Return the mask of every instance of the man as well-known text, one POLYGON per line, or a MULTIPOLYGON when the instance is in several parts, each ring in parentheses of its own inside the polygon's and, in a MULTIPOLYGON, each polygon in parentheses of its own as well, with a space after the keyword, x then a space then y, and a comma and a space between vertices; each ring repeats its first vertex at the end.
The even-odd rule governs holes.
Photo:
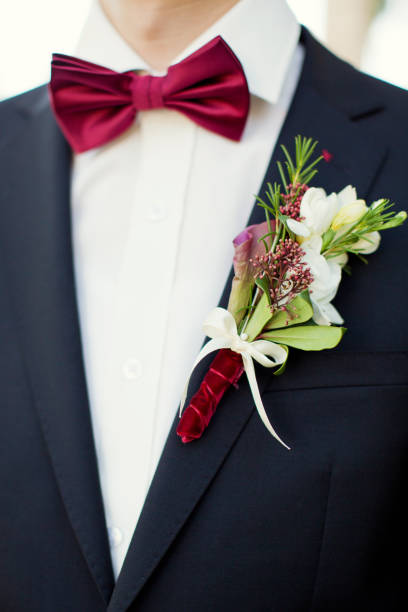
MULTIPOLYGON (((198 125, 186 115, 168 108, 142 109, 128 128, 102 145, 75 153, 51 110, 47 88, 39 88, 0 105, 0 201, 1 465, 0 609, 4 612, 249 611, 403 610, 407 602, 404 567, 407 507, 403 487, 407 454, 407 325, 404 268, 407 226, 385 235, 380 249, 367 267, 354 260, 352 277, 344 278, 336 303, 349 328, 338 350, 313 354, 293 352, 285 375, 277 378, 264 368, 256 372, 266 409, 280 435, 293 449, 289 452, 275 442, 257 418, 246 381, 226 395, 202 439, 183 446, 175 431, 177 402, 202 339, 201 320, 216 303, 226 306, 230 284, 231 240, 248 222, 261 222, 263 213, 252 197, 278 178, 275 161, 281 159, 280 142, 290 148, 297 133, 316 138, 332 159, 322 163, 316 184, 331 192, 351 183, 367 201, 386 196, 405 207, 408 122, 407 93, 363 75, 330 54, 298 25, 283 0, 202 0, 185 4, 177 0, 106 0, 94 5, 77 50, 79 59, 120 72, 138 70, 158 76, 220 35, 242 64, 250 94, 250 111, 239 143, 198 125)), ((195 370, 190 389, 194 392, 209 364, 203 363, 195 370)))

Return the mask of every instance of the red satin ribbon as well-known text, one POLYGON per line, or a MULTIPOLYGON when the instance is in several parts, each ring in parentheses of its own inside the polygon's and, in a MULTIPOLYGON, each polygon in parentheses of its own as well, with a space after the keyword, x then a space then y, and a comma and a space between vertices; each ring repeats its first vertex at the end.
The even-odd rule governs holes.
POLYGON ((183 443, 191 442, 196 439, 200 438, 212 418, 221 399, 231 385, 236 385, 244 371, 243 363, 241 355, 228 349, 219 350, 213 361, 198 390, 183 413, 177 428, 177 434, 180 436, 183 443))
POLYGON ((132 71, 119 73, 104 67, 69 56, 58 54, 53 55, 51 78, 49 89, 52 106, 58 122, 66 138, 75 152, 79 153, 102 145, 117 137, 131 125, 138 111, 162 107, 179 111, 204 128, 236 141, 240 141, 245 125, 249 108, 249 94, 247 82, 240 62, 222 38, 218 36, 191 55, 169 68, 166 76, 158 77, 138 74, 132 71))

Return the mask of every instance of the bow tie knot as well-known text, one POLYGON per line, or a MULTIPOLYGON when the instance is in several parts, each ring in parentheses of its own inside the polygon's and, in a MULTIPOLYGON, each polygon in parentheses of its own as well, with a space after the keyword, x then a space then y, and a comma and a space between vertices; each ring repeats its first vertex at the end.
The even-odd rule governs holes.
POLYGON ((139 75, 133 72, 130 87, 134 109, 137 111, 141 111, 160 108, 164 108, 163 89, 164 82, 166 76, 139 75))
POLYGON ((131 125, 138 111, 160 108, 168 108, 182 113, 202 127, 232 140, 239 141, 244 130, 249 108, 249 92, 246 78, 239 60, 221 37, 217 37, 177 64, 170 67, 166 75, 162 76, 141 75, 133 71, 119 73, 104 67, 72 57, 58 54, 53 55, 51 79, 49 87, 51 102, 58 124, 74 151, 78 153, 103 145, 117 137, 131 125))

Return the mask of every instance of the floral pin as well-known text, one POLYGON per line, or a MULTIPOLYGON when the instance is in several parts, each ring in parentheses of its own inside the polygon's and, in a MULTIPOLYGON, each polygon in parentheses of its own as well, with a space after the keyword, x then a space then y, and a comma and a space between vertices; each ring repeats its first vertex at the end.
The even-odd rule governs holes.
POLYGON ((234 276, 227 309, 214 308, 203 323, 204 333, 210 338, 199 354, 192 369, 212 351, 218 351, 198 390, 183 412, 189 381, 186 385, 180 405, 180 419, 177 432, 184 443, 200 438, 211 419, 223 395, 231 385, 236 385, 245 370, 259 416, 270 433, 288 449, 271 424, 264 408, 256 379, 254 361, 267 368, 276 368, 274 374, 283 374, 290 347, 306 351, 317 351, 333 348, 339 343, 345 331, 342 317, 332 303, 341 281, 342 271, 349 272, 348 259, 352 253, 367 263, 365 256, 374 252, 380 244, 380 231, 402 225, 408 214, 404 211, 395 213, 389 199, 380 199, 367 206, 364 200, 358 199, 356 191, 350 184, 338 193, 327 194, 324 189, 308 186, 317 172, 317 164, 327 157, 323 155, 311 161, 318 142, 299 136, 295 138, 295 160, 282 145, 285 162, 278 165, 283 187, 277 183, 267 185, 266 201, 258 197, 258 203, 265 211, 265 222, 248 227, 234 239, 234 276))

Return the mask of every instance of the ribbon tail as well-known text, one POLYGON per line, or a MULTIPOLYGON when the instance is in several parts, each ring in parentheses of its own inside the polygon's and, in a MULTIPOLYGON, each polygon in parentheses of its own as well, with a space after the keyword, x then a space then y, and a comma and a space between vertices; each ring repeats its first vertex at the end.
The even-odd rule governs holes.
POLYGON ((212 352, 220 350, 220 349, 229 348, 231 344, 231 341, 225 338, 221 337, 216 337, 218 338, 211 339, 208 343, 204 345, 197 357, 192 367, 185 386, 183 392, 180 403, 179 416, 181 417, 185 403, 188 391, 190 380, 193 372, 196 366, 208 355, 212 352))
POLYGON ((256 377, 253 361, 251 355, 248 353, 242 353, 244 367, 257 411, 264 425, 276 440, 280 442, 288 451, 291 448, 285 444, 280 438, 272 426, 269 420, 262 402, 256 377))

